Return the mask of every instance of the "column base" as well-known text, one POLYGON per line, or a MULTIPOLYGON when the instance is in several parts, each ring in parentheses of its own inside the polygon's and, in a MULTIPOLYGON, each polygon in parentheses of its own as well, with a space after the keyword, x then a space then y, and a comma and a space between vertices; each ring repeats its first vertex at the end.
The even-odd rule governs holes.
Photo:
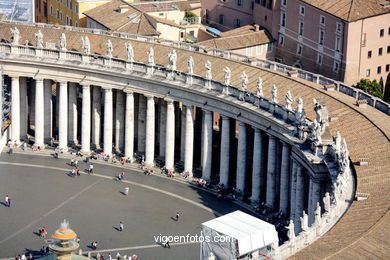
POLYGON ((152 168, 156 165, 153 163, 149 163, 145 162, 145 167, 148 168, 152 168))

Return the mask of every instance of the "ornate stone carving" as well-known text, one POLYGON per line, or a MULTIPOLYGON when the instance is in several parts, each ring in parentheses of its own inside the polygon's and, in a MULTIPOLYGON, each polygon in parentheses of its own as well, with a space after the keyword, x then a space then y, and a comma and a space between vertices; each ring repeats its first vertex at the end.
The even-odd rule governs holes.
POLYGON ((276 85, 273 85, 271 91, 271 95, 272 95, 271 99, 274 104, 278 103, 277 98, 277 89, 276 85))
POLYGON ((66 51, 67 49, 67 43, 66 36, 63 32, 60 37, 60 40, 59 45, 60 51, 66 51))
POLYGON ((264 96, 263 93, 262 86, 263 88, 263 81, 261 77, 259 77, 257 81, 256 90, 256 96, 259 97, 259 98, 264 96))
POLYGON ((36 46, 39 48, 43 48, 43 35, 41 31, 42 30, 38 30, 38 32, 34 34, 35 36, 36 42, 36 46))
POLYGON ((176 64, 177 62, 177 54, 175 50, 172 50, 168 55, 168 68, 173 71, 175 71, 177 68, 176 64))
POLYGON ((338 156, 340 154, 341 144, 341 135, 339 131, 337 131, 335 139, 335 152, 338 156))
POLYGON ((155 65, 154 56, 154 50, 152 47, 148 50, 147 55, 147 59, 148 65, 153 66, 155 65))
POLYGON ((316 114, 316 119, 315 119, 319 124, 321 128, 321 136, 325 131, 325 129, 327 125, 328 121, 328 111, 326 106, 321 104, 314 98, 313 97, 314 109, 314 110, 316 114))
POLYGON ((205 66, 206 72, 205 76, 206 80, 212 80, 212 65, 210 61, 206 61, 205 66))
POLYGON ((82 45, 83 53, 87 55, 91 54, 90 53, 90 42, 88 36, 84 36, 82 39, 82 45))
POLYGON ((246 91, 245 92, 249 89, 247 89, 248 81, 248 77, 245 71, 243 71, 240 77, 241 81, 241 82, 242 91, 246 91))
POLYGON ((288 231, 287 235, 290 242, 293 242, 295 239, 295 229, 293 220, 290 220, 288 227, 287 226, 288 231))
POLYGON ((322 136, 321 128, 320 124, 315 120, 310 127, 311 129, 311 136, 310 138, 313 143, 315 146, 319 145, 322 141, 321 134, 322 136))
POLYGON ((127 57, 127 61, 132 63, 133 61, 134 63, 134 50, 131 43, 129 42, 127 42, 126 45, 126 51, 127 57))
POLYGON ((293 100, 293 99, 292 95, 290 91, 287 91, 286 95, 285 96, 286 109, 291 110, 292 110, 292 105, 291 107, 293 100))
POLYGON ((308 216, 304 210, 301 218, 300 216, 301 224, 301 228, 303 232, 307 232, 309 230, 308 225, 308 216))
POLYGON ((349 159, 349 153, 345 138, 343 138, 342 141, 340 148, 340 155, 338 159, 339 164, 340 168, 343 173, 348 169, 349 169, 350 164, 349 159))
POLYGON ((330 196, 329 192, 326 192, 324 197, 323 199, 324 209, 326 212, 330 212, 331 199, 330 196))
POLYGON ((314 221, 314 225, 317 227, 320 227, 322 224, 321 213, 321 209, 319 201, 318 203, 317 201, 316 206, 314 221))
POLYGON ((303 107, 303 102, 302 98, 297 98, 296 100, 297 104, 297 108, 295 112, 295 120, 294 124, 296 128, 296 132, 298 133, 298 137, 301 139, 305 138, 304 137, 304 135, 303 128, 304 128, 306 124, 305 120, 306 116, 306 114, 303 107))
POLYGON ((112 58, 113 46, 112 42, 109 40, 108 40, 106 44, 106 56, 109 56, 107 57, 112 58))
POLYGON ((194 73, 194 61, 192 56, 190 56, 187 61, 187 67, 188 73, 189 75, 193 75, 194 73))
POLYGON ((12 28, 10 29, 12 34, 13 34, 13 40, 12 44, 15 45, 19 45, 20 37, 20 33, 17 27, 12 28))
POLYGON ((231 75, 231 71, 229 67, 225 66, 224 69, 224 85, 228 86, 230 85, 231 75))

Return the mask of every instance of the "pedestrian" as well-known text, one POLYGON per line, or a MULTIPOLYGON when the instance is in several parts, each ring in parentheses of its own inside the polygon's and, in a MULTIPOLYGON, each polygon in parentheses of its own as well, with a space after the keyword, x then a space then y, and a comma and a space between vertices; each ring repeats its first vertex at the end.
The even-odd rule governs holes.
POLYGON ((120 221, 119 227, 119 231, 123 231, 124 227, 123 223, 120 221))
POLYGON ((43 247, 40 249, 40 253, 42 257, 45 253, 45 246, 41 246, 43 247))
POLYGON ((168 248, 166 247, 170 248, 169 240, 167 240, 164 245, 164 248, 168 248))
POLYGON ((71 158, 71 166, 74 166, 74 158, 71 158))
POLYGON ((77 169, 78 167, 78 160, 75 160, 74 163, 74 165, 77 169))
POLYGON ((10 197, 8 199, 8 207, 11 207, 11 201, 12 201, 10 197))
POLYGON ((11 155, 13 154, 13 149, 14 148, 10 147, 8 152, 10 156, 11 155))
POLYGON ((5 206, 9 207, 9 197, 7 194, 5 197, 5 206))
POLYGON ((27 143, 25 142, 24 141, 22 147, 23 151, 27 151, 27 143))
POLYGON ((129 187, 125 187, 124 194, 127 195, 128 195, 129 191, 129 187))
POLYGON ((107 259, 108 260, 112 260, 111 254, 108 254, 107 259))
POLYGON ((93 169, 94 167, 92 163, 89 165, 89 174, 93 173, 93 169))
POLYGON ((97 247, 98 242, 97 241, 93 241, 92 243, 91 241, 91 246, 94 251, 95 249, 96 251, 97 247))
POLYGON ((180 216, 179 212, 177 212, 176 215, 175 219, 176 217, 176 221, 178 221, 180 216))

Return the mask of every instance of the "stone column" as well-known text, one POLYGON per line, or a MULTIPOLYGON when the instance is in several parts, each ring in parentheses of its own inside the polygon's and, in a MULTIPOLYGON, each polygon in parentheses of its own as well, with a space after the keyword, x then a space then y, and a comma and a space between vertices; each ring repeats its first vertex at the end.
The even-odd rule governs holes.
POLYGON ((44 90, 43 79, 36 79, 35 82, 35 89, 36 87, 35 96, 35 146, 39 146, 40 148, 44 148, 44 112, 45 114, 44 107, 44 90))
POLYGON ((91 126, 91 100, 90 85, 82 85, 82 128, 81 145, 82 143, 81 151, 85 153, 89 153, 90 152, 91 126))
POLYGON ((147 101, 146 122, 146 129, 145 150, 145 164, 150 167, 154 166, 154 159, 155 137, 155 104, 154 97, 152 96, 146 96, 147 97, 147 101))
POLYGON ((20 77, 19 81, 20 87, 20 138, 23 140, 27 140, 27 134, 28 124, 27 119, 28 111, 27 92, 27 78, 25 77, 20 77))
POLYGON ((19 77, 12 77, 11 90, 11 120, 11 140, 14 144, 16 142, 18 145, 20 141, 20 92, 19 77))
POLYGON ((297 172, 296 191, 296 195, 295 200, 296 198, 295 209, 295 222, 294 220, 296 233, 297 235, 301 230, 301 223, 300 218, 302 215, 304 208, 304 196, 305 198, 304 189, 304 175, 302 166, 298 163, 297 166, 297 172))
POLYGON ((69 96, 69 101, 68 99, 69 104, 68 108, 69 118, 69 134, 68 136, 70 144, 78 144, 77 135, 77 87, 76 83, 69 82, 68 86, 69 96))
POLYGON ((53 113, 52 92, 52 81, 45 78, 44 83, 44 109, 45 113, 44 120, 44 139, 46 143, 49 142, 52 137, 52 124, 53 118, 52 120, 53 113))
POLYGON ((220 166, 220 183, 227 187, 229 178, 229 164, 230 160, 229 156, 230 150, 230 121, 229 117, 225 116, 222 115, 222 124, 221 141, 221 145, 220 166))
POLYGON ((254 128, 254 145, 253 157, 252 178, 252 184, 251 201, 254 203, 258 202, 260 197, 261 179, 261 170, 263 166, 262 151, 263 142, 263 138, 260 130, 256 128, 254 128))
POLYGON ((115 121, 115 149, 118 151, 123 151, 124 141, 124 96, 122 91, 117 89, 116 94, 116 100, 115 121))
POLYGON ((193 109, 194 109, 192 105, 186 105, 185 108, 185 115, 186 113, 185 120, 185 145, 184 149, 185 153, 184 158, 184 172, 189 172, 192 176, 193 170, 193 159, 194 137, 194 118, 193 109))
POLYGON ((130 159, 130 161, 133 161, 134 151, 134 96, 132 92, 126 92, 126 101, 125 122, 125 157, 130 159))
POLYGON ((158 110, 160 111, 159 116, 159 156, 165 157, 166 147, 166 135, 167 125, 166 127, 167 119, 167 106, 166 101, 165 101, 162 99, 160 99, 159 106, 160 109, 158 110))
POLYGON ((59 124, 58 128, 59 138, 59 148, 62 148, 65 152, 68 148, 68 89, 67 82, 59 82, 59 124))
POLYGON ((290 198, 289 197, 289 182, 290 178, 289 174, 290 164, 289 166, 290 156, 290 148, 288 144, 284 142, 282 142, 283 146, 282 151, 281 168, 280 189, 280 200, 279 209, 283 211, 286 215, 287 214, 289 205, 290 198))
POLYGON ((185 116, 186 116, 185 108, 184 104, 181 104, 181 131, 180 154, 180 161, 183 161, 184 163, 185 157, 185 126, 186 120, 185 116))
POLYGON ((175 112, 173 100, 167 99, 166 100, 167 104, 166 111, 166 126, 165 155, 165 165, 168 170, 174 170, 174 162, 175 140, 175 112))
POLYGON ((246 146, 247 146, 246 142, 247 136, 246 131, 246 127, 245 123, 241 122, 239 122, 238 144, 237 151, 237 162, 236 183, 236 187, 237 191, 241 190, 243 196, 245 190, 246 168, 246 146))
POLYGON ((210 111, 204 110, 204 116, 202 130, 202 150, 201 154, 202 172, 202 179, 210 181, 211 177, 212 157, 212 146, 213 124, 213 113, 210 111))
POLYGON ((308 206, 308 222, 310 227, 314 222, 314 219, 317 202, 320 202, 321 198, 321 186, 320 182, 316 182, 311 178, 310 177, 309 187, 309 191, 310 191, 309 195, 308 206))
POLYGON ((266 200, 266 204, 270 207, 274 209, 275 207, 275 191, 276 193, 275 185, 276 179, 275 181, 276 169, 276 139, 274 136, 270 135, 269 136, 268 158, 267 173, 267 181, 266 200))
POLYGON ((93 86, 93 94, 92 98, 93 102, 92 107, 92 143, 95 147, 96 149, 100 149, 100 142, 101 112, 101 88, 97 86, 93 86))
POLYGON ((103 146, 104 154, 106 154, 111 155, 112 153, 113 139, 112 141, 113 133, 113 100, 112 89, 108 88, 104 88, 104 139, 103 146))
POLYGON ((292 173, 290 181, 290 220, 293 220, 295 224, 295 213, 296 197, 296 193, 297 175, 297 162, 294 160, 292 160, 292 173))
POLYGON ((145 152, 145 143, 146 123, 146 104, 145 97, 141 94, 139 94, 138 111, 138 139, 137 150, 142 153, 145 152))

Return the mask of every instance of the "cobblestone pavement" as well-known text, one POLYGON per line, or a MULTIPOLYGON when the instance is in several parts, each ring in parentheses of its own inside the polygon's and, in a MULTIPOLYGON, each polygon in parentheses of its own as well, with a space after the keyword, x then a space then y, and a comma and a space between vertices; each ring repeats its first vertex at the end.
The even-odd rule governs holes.
MULTIPOLYGON (((46 243, 35 233, 43 224, 47 229, 50 236, 58 227, 60 222, 65 218, 70 221, 71 228, 77 232, 81 240, 81 250, 92 251, 88 246, 93 241, 98 240, 98 251, 103 249, 106 256, 109 252, 114 256, 119 251, 122 255, 137 254, 140 259, 199 259, 199 244, 171 244, 171 249, 162 248, 154 240, 154 235, 199 235, 201 223, 222 214, 228 213, 238 209, 247 211, 232 202, 222 202, 216 199, 215 195, 180 182, 158 176, 146 176, 134 167, 125 169, 125 182, 116 181, 115 176, 123 170, 108 164, 95 163, 95 174, 90 176, 86 174, 74 178, 67 175, 70 170, 69 159, 53 159, 43 153, 41 157, 31 153, 17 153, 10 155, 3 153, 0 157, 0 200, 3 201, 6 193, 12 198, 13 204, 9 209, 0 203, 0 258, 11 257, 26 251, 37 251, 46 243), (172 220, 178 210, 182 215, 178 222, 172 220), (121 193, 126 186, 130 187, 129 195, 125 196, 121 193), (124 223, 124 231, 118 231, 119 220, 124 223)), ((80 161, 80 170, 87 169, 87 164, 80 161)))

